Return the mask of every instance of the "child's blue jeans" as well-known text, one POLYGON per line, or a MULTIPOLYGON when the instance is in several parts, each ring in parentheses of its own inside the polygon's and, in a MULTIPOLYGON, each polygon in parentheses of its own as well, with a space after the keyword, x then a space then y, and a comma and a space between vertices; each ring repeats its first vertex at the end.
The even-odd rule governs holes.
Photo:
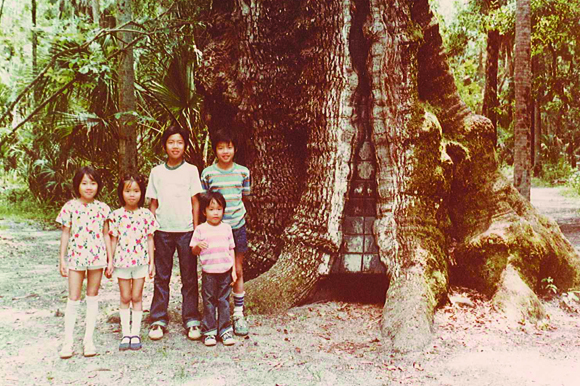
POLYGON ((226 272, 216 274, 203 272, 202 277, 202 296, 204 309, 202 323, 202 331, 204 335, 216 335, 216 333, 220 336, 227 332, 232 330, 230 319, 230 312, 229 297, 231 293, 232 273, 231 269, 226 272), (216 321, 216 308, 218 316, 216 321))
POLYGON ((173 263, 173 256, 177 249, 182 285, 181 291, 182 295, 182 319, 183 325, 186 329, 191 327, 200 325, 200 315, 198 304, 198 290, 197 257, 193 255, 189 245, 193 232, 170 232, 156 231, 154 235, 155 251, 155 265, 156 271, 154 279, 154 294, 151 306, 150 317, 153 325, 160 325, 165 329, 169 323, 168 308, 170 293, 169 285, 172 273, 173 263))

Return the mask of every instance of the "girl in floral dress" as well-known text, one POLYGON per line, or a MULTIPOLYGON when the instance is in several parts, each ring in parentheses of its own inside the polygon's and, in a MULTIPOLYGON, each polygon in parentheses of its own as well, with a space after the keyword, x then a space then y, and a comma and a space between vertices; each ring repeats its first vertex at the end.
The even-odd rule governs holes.
POLYGON ((65 322, 64 341, 60 354, 60 358, 70 358, 73 354, 73 333, 80 301, 82 287, 85 275, 87 279, 86 294, 86 329, 84 339, 84 357, 96 356, 96 349, 93 342, 93 335, 98 314, 98 292, 104 268, 107 267, 110 250, 110 240, 108 232, 108 225, 106 221, 110 213, 109 206, 95 199, 101 190, 102 182, 98 172, 90 167, 83 167, 77 171, 73 179, 74 193, 79 197, 69 201, 64 205, 56 219, 62 226, 60 249, 59 270, 61 275, 68 278, 68 298, 65 313, 65 322))
POLYGON ((122 332, 122 338, 118 350, 139 350, 142 346, 140 335, 142 316, 142 295, 146 275, 151 279, 155 276, 153 235, 158 226, 154 216, 149 210, 142 207, 145 199, 145 191, 146 185, 144 179, 137 175, 127 174, 120 180, 117 191, 122 207, 112 212, 109 218, 110 222, 110 234, 112 242, 113 259, 109 263, 107 270, 107 275, 114 273, 118 280, 120 292, 120 317, 122 332), (132 302, 132 315, 129 307, 132 302))

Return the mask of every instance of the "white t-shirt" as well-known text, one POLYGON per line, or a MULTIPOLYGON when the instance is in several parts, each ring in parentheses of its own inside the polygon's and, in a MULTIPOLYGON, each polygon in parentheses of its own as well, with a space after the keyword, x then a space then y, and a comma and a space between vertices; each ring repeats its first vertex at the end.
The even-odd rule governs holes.
POLYGON ((159 224, 159 230, 166 232, 186 232, 193 231, 193 219, 191 198, 197 194, 202 192, 201 184, 197 167, 184 161, 181 165, 174 169, 169 167, 165 164, 158 165, 151 170, 147 189, 146 193, 146 197, 158 200, 158 207, 156 211, 156 217, 159 224))

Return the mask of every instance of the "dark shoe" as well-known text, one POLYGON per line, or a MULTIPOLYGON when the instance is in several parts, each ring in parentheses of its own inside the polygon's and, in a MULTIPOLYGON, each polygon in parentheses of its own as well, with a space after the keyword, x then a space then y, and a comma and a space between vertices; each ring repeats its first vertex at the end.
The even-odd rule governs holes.
POLYGON ((162 338, 164 334, 163 328, 159 325, 153 325, 149 331, 149 333, 148 335, 151 340, 158 340, 162 338))
POLYGON ((188 329, 188 338, 191 340, 199 340, 201 337, 201 331, 199 327, 200 326, 193 326, 188 329))
POLYGON ((139 350, 142 348, 142 344, 141 339, 139 336, 132 336, 130 339, 130 349, 133 350, 139 350))
POLYGON ((241 336, 245 336, 248 335, 249 331, 247 323, 244 318, 243 316, 235 316, 233 319, 233 327, 235 335, 241 336))
POLYGON ((125 351, 129 349, 130 347, 131 341, 131 337, 127 336, 123 336, 123 337, 120 344, 119 345, 119 350, 121 351, 125 351))
POLYGON ((203 341, 205 345, 206 346, 210 347, 211 346, 215 346, 217 343, 216 337, 213 335, 205 335, 203 341))
POLYGON ((226 346, 231 346, 235 344, 236 342, 234 338, 232 337, 231 332, 225 332, 221 337, 222 343, 226 346))

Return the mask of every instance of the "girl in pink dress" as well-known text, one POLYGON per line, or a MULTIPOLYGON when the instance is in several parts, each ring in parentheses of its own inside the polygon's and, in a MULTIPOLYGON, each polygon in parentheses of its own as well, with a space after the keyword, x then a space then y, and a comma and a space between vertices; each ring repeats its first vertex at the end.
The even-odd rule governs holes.
POLYGON ((64 205, 56 219, 62 226, 60 247, 59 270, 61 275, 68 278, 68 298, 65 313, 65 325, 64 340, 60 354, 61 359, 70 358, 73 354, 73 336, 84 278, 87 277, 86 296, 86 327, 84 341, 84 357, 90 357, 96 355, 96 350, 93 340, 93 335, 98 314, 98 292, 104 268, 106 268, 110 257, 110 239, 106 220, 111 212, 108 205, 95 199, 101 190, 102 184, 100 176, 96 170, 91 167, 83 167, 77 171, 73 179, 74 192, 78 197, 69 201, 64 205))
POLYGON ((122 207, 112 212, 109 218, 112 244, 113 258, 110 262, 107 271, 109 276, 113 273, 117 277, 120 291, 120 317, 122 332, 122 338, 118 350, 139 350, 142 346, 140 335, 140 331, 143 312, 142 303, 142 294, 146 276, 152 279, 155 275, 153 234, 158 227, 154 216, 149 210, 142 207, 145 199, 145 192, 146 184, 144 178, 137 175, 127 174, 120 180, 117 191, 122 207), (132 317, 130 308, 132 302, 132 317))

